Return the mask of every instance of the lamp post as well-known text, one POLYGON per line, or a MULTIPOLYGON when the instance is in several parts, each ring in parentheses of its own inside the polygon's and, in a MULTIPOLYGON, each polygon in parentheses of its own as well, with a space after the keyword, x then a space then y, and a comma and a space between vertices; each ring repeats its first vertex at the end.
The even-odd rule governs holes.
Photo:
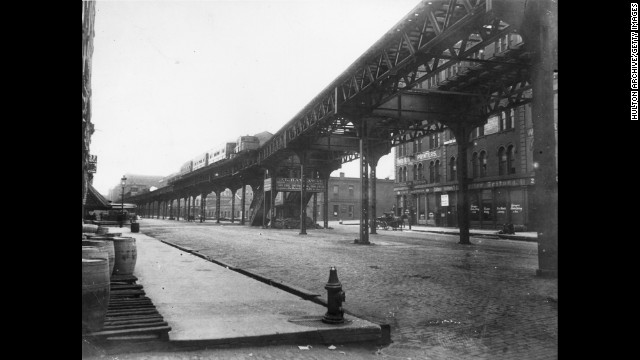
POLYGON ((120 227, 122 228, 124 220, 124 190, 126 183, 127 178, 123 175, 123 176, 121 179, 122 192, 121 205, 121 216, 120 227))

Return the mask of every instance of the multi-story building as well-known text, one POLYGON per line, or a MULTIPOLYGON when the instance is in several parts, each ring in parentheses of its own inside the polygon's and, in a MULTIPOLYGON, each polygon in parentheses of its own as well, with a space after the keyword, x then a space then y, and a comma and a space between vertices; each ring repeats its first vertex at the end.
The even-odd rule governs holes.
MULTIPOLYGON (((165 185, 163 181, 166 177, 162 176, 139 175, 133 174, 124 174, 127 179, 124 188, 124 195, 125 199, 132 196, 159 188, 165 185)), ((121 201, 122 193, 122 187, 119 182, 118 184, 109 190, 108 199, 114 202, 121 201)))
POLYGON ((83 86, 82 97, 83 101, 82 116, 82 207, 83 219, 85 215, 85 206, 87 199, 88 190, 92 183, 93 173, 95 174, 97 157, 90 155, 90 149, 91 137, 94 131, 94 126, 91 120, 91 62, 93 54, 93 48, 95 13, 95 2, 91 1, 83 1, 82 21, 83 33, 82 45, 83 55, 83 86))
MULTIPOLYGON (((529 213, 529 195, 534 184, 533 143, 533 130, 530 104, 526 104, 515 108, 507 109, 490 117, 485 125, 475 128, 470 136, 467 156, 469 163, 460 165, 457 159, 457 141, 449 129, 395 147, 395 159, 396 183, 394 187, 397 215, 404 213, 411 216, 412 224, 458 227, 457 204, 458 189, 457 172, 459 166, 467 166, 469 178, 470 227, 496 229, 507 223, 526 228, 530 224, 529 213)), ((479 57, 491 57, 519 44, 522 40, 518 35, 509 34, 477 53, 479 57)), ((473 64, 462 62, 443 71, 426 80, 420 87, 437 89, 438 83, 456 75, 473 64)), ((556 138, 557 145, 557 72, 554 78, 554 99, 556 138)))
MULTIPOLYGON (((339 177, 330 177, 328 185, 328 220, 359 220, 361 213, 361 179, 358 177, 345 177, 345 173, 341 172, 339 177)), ((376 179, 376 210, 377 214, 369 214, 369 218, 382 216, 382 212, 391 212, 395 203, 393 194, 394 186, 394 180, 384 179, 376 179)), ((323 210, 324 197, 322 193, 318 193, 316 212, 318 222, 323 221, 323 210)), ((307 216, 312 218, 313 214, 313 198, 308 202, 307 211, 307 216)), ((369 198, 370 205, 373 199, 369 198)))

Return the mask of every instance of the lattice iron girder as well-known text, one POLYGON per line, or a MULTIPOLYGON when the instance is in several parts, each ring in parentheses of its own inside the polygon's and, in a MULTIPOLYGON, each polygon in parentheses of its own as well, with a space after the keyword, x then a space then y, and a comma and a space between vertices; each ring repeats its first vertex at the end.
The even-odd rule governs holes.
MULTIPOLYGON (((327 112, 318 111, 319 104, 333 105, 332 111, 336 112, 339 106, 363 91, 380 84, 390 76, 395 76, 400 69, 414 61, 417 54, 432 48, 445 40, 451 41, 450 37, 461 27, 466 26, 483 17, 485 12, 484 1, 451 1, 447 3, 439 1, 433 1, 430 5, 425 1, 415 8, 375 45, 370 49, 335 81, 320 94, 288 124, 300 123, 311 114, 311 118, 316 119, 316 124, 326 117, 327 112), (326 99, 331 95, 335 97, 332 101, 326 99), (448 21, 450 25, 444 23, 448 21)), ((265 150, 260 155, 261 160, 273 154, 273 148, 265 145, 265 150)), ((292 135, 298 136, 307 129, 298 128, 292 135)), ((286 125, 284 133, 292 134, 287 129, 290 125, 286 125)), ((267 142, 277 141, 275 136, 267 142)), ((395 83, 394 89, 399 88, 395 83)), ((327 106, 326 111, 332 110, 327 106)))

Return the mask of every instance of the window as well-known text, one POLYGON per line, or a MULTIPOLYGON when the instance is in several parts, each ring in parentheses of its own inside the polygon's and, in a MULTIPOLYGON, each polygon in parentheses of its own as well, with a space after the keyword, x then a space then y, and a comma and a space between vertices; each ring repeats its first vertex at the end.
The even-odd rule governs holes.
POLYGON ((413 179, 414 181, 418 180, 418 168, 417 164, 414 164, 413 167, 413 179))
POLYGON ((352 197, 354 196, 354 186, 352 185, 348 185, 349 196, 352 197))
POLYGON ((437 160, 435 162, 435 182, 438 183, 440 182, 440 162, 441 161, 437 160))
POLYGON ((338 185, 334 185, 333 187, 333 191, 334 197, 338 197, 339 187, 338 185))
POLYGON ((514 174, 516 173, 515 162, 514 147, 515 146, 511 145, 507 148, 507 166, 508 174, 514 174))
POLYGON ((510 130, 510 129, 514 128, 515 109, 510 109, 508 110, 502 111, 500 114, 500 131, 510 130))
POLYGON ((430 137, 429 141, 430 145, 429 148, 432 149, 434 149, 438 147, 439 145, 439 138, 437 133, 434 133, 430 135, 430 137))
POLYGON ((435 165, 433 161, 431 161, 429 167, 429 182, 431 183, 435 182, 435 178, 434 167, 435 165))
POLYGON ((474 152, 472 156, 472 177, 474 178, 478 177, 479 173, 479 164, 478 153, 476 152, 474 152))
POLYGON ((486 151, 482 151, 480 154, 480 175, 481 177, 485 177, 487 174, 487 164, 486 151))
POLYGON ((354 216, 354 205, 349 205, 348 208, 348 217, 353 218, 354 216))
POLYGON ((407 168, 405 167, 403 167, 403 181, 405 181, 406 183, 407 179, 407 168))
POLYGON ((398 174, 397 178, 398 182, 402 182, 402 167, 401 167, 399 168, 398 169, 398 174))
POLYGON ((412 144, 413 144, 413 152, 414 154, 418 152, 418 140, 416 140, 418 139, 414 140, 412 144))
POLYGON ((339 206, 340 205, 333 205, 333 216, 336 217, 338 216, 339 206))
POLYGON ((417 140, 418 142, 417 147, 418 147, 417 151, 420 152, 422 152, 422 145, 423 139, 422 137, 417 140))
POLYGON ((455 157, 451 157, 449 164, 450 171, 449 174, 450 177, 449 178, 450 181, 455 181, 457 176, 457 168, 456 159, 455 157))
POLYGON ((423 178, 423 165, 421 162, 418 166, 418 180, 422 180, 423 178))
POLYGON ((508 172, 506 172, 507 166, 507 155, 504 147, 500 147, 498 151, 499 167, 499 175, 504 175, 508 172))

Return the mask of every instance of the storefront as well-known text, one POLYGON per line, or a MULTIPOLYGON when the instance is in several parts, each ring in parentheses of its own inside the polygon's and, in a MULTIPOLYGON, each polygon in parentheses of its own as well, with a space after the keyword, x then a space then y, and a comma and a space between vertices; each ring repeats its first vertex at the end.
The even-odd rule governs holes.
MULTIPOLYGON (((523 229, 528 225, 527 202, 528 188, 531 184, 531 179, 527 178, 484 182, 469 184, 470 227, 478 229, 502 229, 503 224, 511 223, 523 229)), ((456 184, 447 186, 436 186, 413 189, 404 189, 396 191, 397 215, 413 213, 412 224, 443 227, 458 227, 458 188, 456 184)))

